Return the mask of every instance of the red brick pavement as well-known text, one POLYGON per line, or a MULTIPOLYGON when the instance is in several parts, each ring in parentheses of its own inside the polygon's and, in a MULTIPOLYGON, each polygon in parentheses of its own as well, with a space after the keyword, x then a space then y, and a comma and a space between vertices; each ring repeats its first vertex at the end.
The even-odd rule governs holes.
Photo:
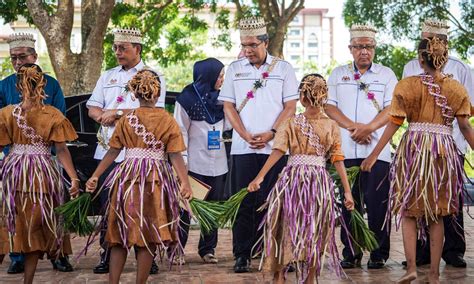
MULTIPOLYGON (((197 247, 199 231, 193 229, 190 234, 189 242, 186 248, 186 264, 179 270, 175 267, 169 272, 166 259, 160 265, 160 273, 149 277, 149 283, 164 283, 168 284, 183 283, 271 283, 271 275, 257 271, 259 260, 254 260, 252 264, 252 273, 235 274, 232 269, 233 265, 231 231, 222 229, 219 233, 219 242, 217 250, 218 264, 204 264, 197 254, 197 247)), ((346 270, 348 278, 340 280, 330 273, 326 268, 319 279, 319 283, 392 283, 405 272, 400 262, 404 260, 401 232, 393 232, 391 243, 391 255, 386 268, 379 270, 367 270, 367 256, 364 256, 362 268, 346 270)), ((98 275, 91 273, 98 260, 97 243, 87 256, 83 256, 77 262, 73 261, 75 271, 70 273, 64 273, 53 271, 49 262, 45 260, 39 262, 35 283, 107 283, 108 275, 98 275)), ((467 251, 465 257, 469 267, 463 269, 446 266, 442 260, 441 273, 441 282, 446 283, 474 283, 474 247, 473 243, 474 221, 465 214, 465 226, 467 233, 467 251)), ((135 279, 136 262, 132 254, 128 259, 122 277, 122 283, 133 283, 135 279)), ((22 275, 10 275, 6 273, 10 261, 7 257, 0 269, 0 283, 19 283, 22 279, 22 275)), ((424 283, 430 266, 425 266, 418 269, 418 280, 412 283, 424 283)), ((74 252, 78 252, 83 246, 85 239, 76 237, 73 241, 74 252)), ((289 273, 289 283, 295 283, 295 273, 289 273)))

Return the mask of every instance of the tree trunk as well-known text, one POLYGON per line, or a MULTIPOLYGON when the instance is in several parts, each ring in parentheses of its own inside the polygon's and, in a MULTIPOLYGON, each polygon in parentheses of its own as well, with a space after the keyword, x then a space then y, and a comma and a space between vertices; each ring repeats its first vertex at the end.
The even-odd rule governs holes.
MULTIPOLYGON (((267 30, 269 37, 269 42, 268 51, 271 55, 283 58, 283 47, 288 26, 293 19, 304 7, 304 0, 291 0, 290 4, 286 6, 285 1, 281 1, 280 6, 277 0, 258 0, 258 8, 267 25, 267 30)), ((231 0, 236 5, 237 13, 237 17, 243 16, 243 8, 239 0, 231 0)))
POLYGON ((74 13, 74 9, 73 0, 59 0, 56 12, 50 16, 41 4, 42 0, 27 0, 26 3, 34 23, 45 39, 52 65, 58 80, 66 96, 85 93, 92 91, 100 75, 103 58, 103 45, 105 32, 110 18, 115 1, 113 0, 83 0, 81 4, 82 27, 82 48, 81 53, 77 54, 72 52, 70 46, 70 40, 72 29, 74 13))

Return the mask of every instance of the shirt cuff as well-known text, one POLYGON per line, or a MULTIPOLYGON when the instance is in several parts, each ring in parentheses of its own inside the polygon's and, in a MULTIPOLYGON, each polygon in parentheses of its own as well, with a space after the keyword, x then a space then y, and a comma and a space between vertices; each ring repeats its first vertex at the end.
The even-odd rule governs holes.
POLYGON ((87 107, 92 107, 90 106, 95 107, 104 108, 104 105, 101 103, 96 101, 90 100, 88 100, 86 104, 87 107))
POLYGON ((329 99, 328 99, 326 103, 327 104, 331 105, 336 106, 338 105, 337 101, 329 99))
POLYGON ((218 100, 220 101, 224 101, 233 103, 237 102, 235 100, 235 98, 225 96, 221 95, 219 95, 218 100))
POLYGON ((344 156, 342 155, 333 155, 330 160, 333 165, 336 162, 340 161, 344 161, 344 156))
POLYGON ((299 99, 299 95, 297 94, 289 96, 283 98, 283 102, 285 103, 292 100, 297 100, 299 99))

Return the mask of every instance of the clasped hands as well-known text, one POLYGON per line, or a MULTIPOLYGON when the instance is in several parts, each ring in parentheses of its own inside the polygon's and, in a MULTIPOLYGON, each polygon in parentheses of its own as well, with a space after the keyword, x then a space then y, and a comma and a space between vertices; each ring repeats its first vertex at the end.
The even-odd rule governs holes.
POLYGON ((253 149, 260 149, 264 148, 266 144, 274 138, 274 134, 272 131, 268 131, 262 133, 252 134, 248 132, 247 131, 245 137, 243 137, 246 142, 250 144, 250 148, 253 149))
POLYGON ((354 123, 348 127, 347 130, 351 132, 351 137, 356 143, 364 145, 371 143, 372 137, 372 135, 371 135, 374 130, 370 124, 356 123, 354 123))
POLYGON ((111 110, 103 110, 102 114, 97 118, 97 122, 104 126, 114 126, 117 118, 116 114, 117 110, 113 109, 111 110))

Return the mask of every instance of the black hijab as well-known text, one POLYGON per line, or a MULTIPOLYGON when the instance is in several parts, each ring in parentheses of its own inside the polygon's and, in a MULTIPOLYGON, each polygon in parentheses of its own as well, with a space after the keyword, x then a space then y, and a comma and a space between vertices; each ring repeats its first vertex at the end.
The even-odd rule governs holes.
POLYGON ((218 103, 218 99, 219 91, 214 89, 215 85, 224 66, 224 64, 215 58, 209 58, 195 63, 193 69, 193 83, 186 86, 177 97, 177 101, 185 110, 191 120, 200 121, 204 120, 210 124, 214 124, 223 119, 224 118, 223 105, 218 103))

